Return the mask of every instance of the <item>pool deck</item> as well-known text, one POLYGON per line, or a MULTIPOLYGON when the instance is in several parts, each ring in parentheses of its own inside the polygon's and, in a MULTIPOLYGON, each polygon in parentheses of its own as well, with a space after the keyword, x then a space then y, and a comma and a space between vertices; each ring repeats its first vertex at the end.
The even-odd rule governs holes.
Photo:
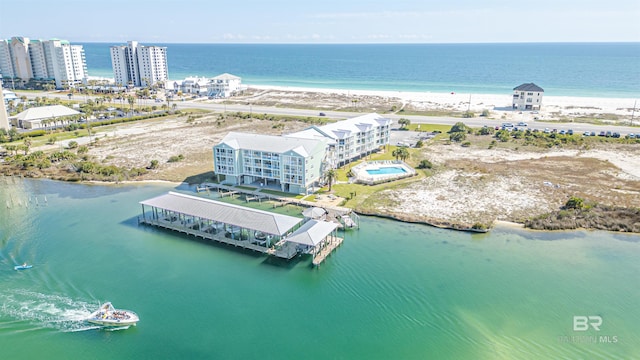
POLYGON ((352 168, 351 171, 354 175, 356 182, 364 184, 371 185, 398 180, 404 178, 414 176, 418 173, 414 169, 402 161, 398 160, 385 160, 381 161, 374 161, 364 162, 352 168), (402 173, 385 174, 373 175, 368 173, 367 170, 378 169, 382 167, 399 167, 407 171, 402 173))

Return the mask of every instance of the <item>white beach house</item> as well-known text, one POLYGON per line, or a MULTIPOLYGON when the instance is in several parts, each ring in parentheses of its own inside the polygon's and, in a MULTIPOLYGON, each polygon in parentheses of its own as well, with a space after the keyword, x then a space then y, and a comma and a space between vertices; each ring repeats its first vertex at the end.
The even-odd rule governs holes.
POLYGON ((223 138, 221 142, 213 147, 214 171, 218 177, 218 181, 222 181, 220 174, 225 176, 223 183, 230 184, 252 184, 256 186, 278 186, 281 191, 295 193, 305 193, 322 178, 327 145, 325 140, 308 139, 257 134, 231 132, 223 138))
POLYGON ((513 109, 526 110, 538 110, 541 108, 544 91, 542 88, 533 83, 526 83, 521 85, 514 88, 512 107, 513 109))
POLYGON ((383 146, 388 145, 390 140, 390 129, 392 121, 376 113, 373 113, 321 126, 313 126, 305 130, 287 135, 287 137, 292 137, 314 139, 326 139, 329 146, 327 150, 327 160, 333 168, 338 167, 364 156, 377 151, 383 146))
POLYGON ((229 97, 233 95, 237 92, 243 89, 241 83, 241 78, 227 73, 225 73, 212 78, 211 79, 208 85, 208 96, 212 98, 220 98, 229 97))

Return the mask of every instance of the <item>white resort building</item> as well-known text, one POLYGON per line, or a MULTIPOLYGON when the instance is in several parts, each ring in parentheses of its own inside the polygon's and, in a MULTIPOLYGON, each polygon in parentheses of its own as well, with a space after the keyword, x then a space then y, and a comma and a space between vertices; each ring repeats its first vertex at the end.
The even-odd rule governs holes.
POLYGON ((383 146, 389 144, 391 120, 376 113, 369 114, 321 126, 313 126, 305 130, 287 135, 289 137, 316 139, 324 139, 329 143, 328 154, 328 163, 334 168, 345 164, 378 150, 383 146))
POLYGON ((129 41, 126 46, 114 46, 110 47, 112 66, 116 85, 126 86, 127 85, 147 87, 155 84, 159 82, 165 82, 168 80, 167 51, 167 47, 153 46, 146 46, 140 45, 135 41, 129 41))
POLYGON ((42 80, 54 80, 56 88, 60 89, 69 87, 86 82, 87 70, 84 50, 82 45, 71 45, 68 41, 56 39, 46 40, 31 40, 25 37, 14 37, 9 40, 0 40, 0 71, 5 79, 11 79, 23 82, 31 79, 42 80))
POLYGON ((295 193, 306 193, 320 182, 328 169, 337 167, 376 151, 389 143, 391 120, 373 113, 321 126, 313 126, 303 131, 281 136, 254 134, 231 132, 218 144, 214 146, 214 173, 218 176, 218 180, 226 184, 254 184, 254 186, 278 186, 281 191, 295 193), (224 174, 224 180, 219 176, 224 174))
POLYGON ((544 91, 542 88, 533 83, 526 83, 521 85, 514 88, 512 107, 513 109, 524 110, 538 110, 541 108, 544 91))
POLYGON ((223 183, 232 184, 254 184, 254 186, 278 186, 282 192, 305 193, 319 181, 323 173, 323 163, 325 159, 327 145, 325 140, 306 139, 257 134, 230 132, 221 142, 213 147, 214 165, 214 172, 218 177, 218 181, 222 180, 219 175, 225 175, 223 183))

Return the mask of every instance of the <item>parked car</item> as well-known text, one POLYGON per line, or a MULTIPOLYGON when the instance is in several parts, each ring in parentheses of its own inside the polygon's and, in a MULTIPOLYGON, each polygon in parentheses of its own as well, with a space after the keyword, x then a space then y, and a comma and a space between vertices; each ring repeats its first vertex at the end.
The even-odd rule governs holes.
POLYGON ((525 126, 526 128, 527 124, 528 123, 523 122, 520 122, 516 125, 521 126, 525 126))
POLYGON ((616 132, 613 132, 612 137, 615 138, 620 138, 620 133, 616 132))
POLYGON ((629 133, 628 136, 629 139, 633 139, 636 138, 636 135, 633 133, 629 133))
POLYGON ((601 131, 598 136, 605 136, 606 135, 605 131, 601 131))
POLYGON ((583 134, 583 136, 588 137, 590 136, 590 132, 589 131, 585 131, 583 134))
POLYGON ((570 128, 567 132, 568 135, 573 135, 574 133, 575 132, 571 129, 570 128))
POLYGON ((506 128, 509 128, 515 126, 511 123, 503 123, 502 126, 506 128))
POLYGON ((596 133, 595 132, 591 132, 591 136, 596 136, 596 133))
POLYGON ((607 137, 611 137, 612 136, 612 132, 611 131, 607 131, 605 135, 607 137))
POLYGON ((566 132, 565 130, 560 130, 559 134, 563 135, 567 133, 566 132))
POLYGON ((320 111, 319 116, 325 116, 327 115, 323 112, 321 112, 320 111))
POLYGON ((545 134, 549 134, 551 132, 549 128, 545 128, 544 131, 545 134))

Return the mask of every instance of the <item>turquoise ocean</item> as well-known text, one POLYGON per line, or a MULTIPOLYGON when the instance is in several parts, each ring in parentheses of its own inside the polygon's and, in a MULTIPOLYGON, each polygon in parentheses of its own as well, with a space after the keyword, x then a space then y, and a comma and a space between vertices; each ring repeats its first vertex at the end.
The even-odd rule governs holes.
MULTIPOLYGON (((189 76, 212 77, 226 72, 242 77, 245 84, 319 88, 424 92, 449 92, 487 94, 509 94, 516 85, 533 82, 545 89, 545 95, 562 96, 640 98, 640 43, 538 43, 478 44, 344 44, 306 45, 268 44, 164 44, 142 43, 146 45, 166 46, 170 79, 179 80, 189 76)), ((91 76, 113 77, 109 48, 120 43, 84 43, 88 71, 91 76)))
MULTIPOLYGON (((0 177, 0 351, 3 359, 413 359, 640 359, 640 236, 596 231, 537 232, 501 226, 487 234, 470 234, 364 216, 361 229, 344 233, 345 243, 318 269, 312 267, 308 258, 297 258, 289 263, 137 224, 142 209, 138 202, 171 190, 193 192, 189 187, 154 184, 100 186, 0 177), (119 307, 136 311, 142 319, 138 325, 125 330, 108 331, 91 327, 80 319, 107 299, 119 307), (598 316, 603 320, 598 330, 574 331, 574 316, 598 316), (15 271, 12 266, 27 261, 35 266, 30 270, 15 271)), ((293 207, 281 210, 294 215, 301 210, 293 207)))

